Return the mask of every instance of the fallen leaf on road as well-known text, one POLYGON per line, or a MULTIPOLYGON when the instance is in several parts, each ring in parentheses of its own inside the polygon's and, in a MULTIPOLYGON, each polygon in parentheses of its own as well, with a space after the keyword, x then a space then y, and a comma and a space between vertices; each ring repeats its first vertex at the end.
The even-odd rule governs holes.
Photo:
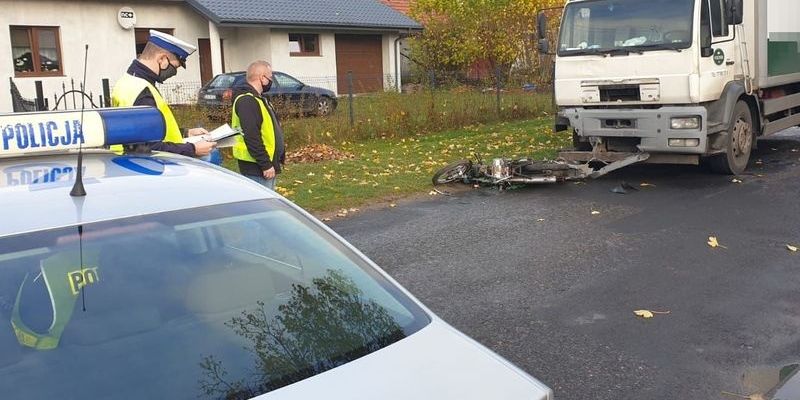
POLYGON ((798 247, 788 244, 787 243, 786 247, 789 251, 794 252, 798 252, 798 247))
POLYGON ((475 185, 474 183, 473 188, 478 189, 476 188, 480 188, 480 185, 476 184, 475 185))
POLYGON ((640 310, 636 310, 635 309, 634 314, 645 319, 649 319, 654 317, 657 314, 670 314, 670 311, 662 311, 640 310))
POLYGON ((734 183, 739 184, 743 183, 743 181, 739 179, 735 178, 733 178, 731 182, 734 183))
POLYGON ((592 210, 591 213, 591 215, 599 215, 600 213, 600 211, 594 210, 592 210))
POLYGON ((713 236, 711 236, 708 238, 708 242, 707 242, 710 247, 715 248, 719 247, 720 248, 727 248, 727 247, 720 245, 717 238, 713 236))
POLYGON ((390 204, 389 205, 390 208, 395 208, 397 205, 393 203, 392 203, 390 204))
POLYGON ((323 218, 322 221, 327 222, 331 221, 331 218, 323 218))
POLYGON ((434 190, 433 190, 429 192, 429 195, 433 196, 438 195, 438 192, 434 190))
POLYGON ((639 186, 644 187, 655 187, 656 185, 645 182, 643 182, 639 184, 641 185, 639 186))
POLYGON ((544 218, 541 218, 537 219, 537 222, 544 222, 545 220, 544 218))

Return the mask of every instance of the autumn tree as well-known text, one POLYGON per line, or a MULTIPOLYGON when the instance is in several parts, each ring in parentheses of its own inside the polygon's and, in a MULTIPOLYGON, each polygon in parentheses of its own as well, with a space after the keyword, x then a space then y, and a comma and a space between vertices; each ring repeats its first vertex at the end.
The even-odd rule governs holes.
POLYGON ((502 71, 504 74, 495 74, 495 79, 509 72, 512 67, 535 67, 537 58, 532 56, 537 10, 563 5, 565 0, 416 0, 411 7, 411 15, 425 25, 425 30, 412 41, 413 57, 430 69, 449 71, 463 69, 478 61, 487 62, 493 71, 502 71))

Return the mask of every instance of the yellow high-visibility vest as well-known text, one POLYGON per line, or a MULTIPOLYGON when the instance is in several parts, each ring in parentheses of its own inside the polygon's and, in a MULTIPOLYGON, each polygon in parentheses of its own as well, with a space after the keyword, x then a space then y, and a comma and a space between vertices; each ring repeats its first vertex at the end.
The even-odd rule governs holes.
MULTIPOLYGON (((235 129, 241 127, 240 119, 236 112, 236 103, 244 96, 251 96, 256 99, 260 109, 262 117, 262 121, 260 129, 262 141, 268 154, 274 159, 276 157, 275 152, 276 143, 273 123, 271 117, 263 100, 255 96, 251 93, 247 93, 238 96, 234 101, 231 122, 231 127, 235 129)), ((236 135, 233 150, 233 155, 235 159, 252 162, 257 162, 249 152, 245 143, 243 135, 236 135)), ((272 162, 279 162, 276 159, 272 162)))
MULTIPOLYGON (((161 113, 164 118, 166 128, 166 132, 163 141, 173 143, 183 143, 183 138, 176 120, 168 104, 160 94, 157 89, 146 80, 126 73, 116 82, 111 94, 112 107, 128 107, 133 106, 138 96, 145 88, 149 89, 156 103, 156 107, 161 113)), ((121 145, 115 145, 111 147, 111 150, 120 153, 124 150, 121 145)))
POLYGON ((29 279, 27 275, 20 286, 16 298, 12 312, 11 324, 19 343, 23 346, 41 350, 51 350, 57 348, 62 335, 70 320, 81 290, 84 286, 97 283, 100 279, 97 266, 98 254, 92 251, 87 251, 84 255, 84 261, 94 266, 81 266, 79 252, 75 251, 55 255, 43 261, 39 274, 46 286, 53 311, 53 320, 49 329, 43 333, 36 332, 25 323, 20 312, 20 304, 25 284, 29 279))

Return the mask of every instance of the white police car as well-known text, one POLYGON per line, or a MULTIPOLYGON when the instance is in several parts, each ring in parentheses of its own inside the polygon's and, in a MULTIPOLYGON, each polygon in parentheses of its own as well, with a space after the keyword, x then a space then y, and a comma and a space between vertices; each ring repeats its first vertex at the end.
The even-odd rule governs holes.
POLYGON ((134 399, 244 398, 287 399, 551 399, 553 393, 544 385, 439 319, 369 260, 332 231, 287 200, 242 177, 200 161, 168 154, 120 155, 101 149, 83 149, 83 181, 87 196, 70 196, 77 175, 78 145, 90 147, 155 140, 163 136, 163 120, 152 108, 86 111, 82 126, 79 113, 20 114, 0 116, 0 384, 3 398, 134 399))

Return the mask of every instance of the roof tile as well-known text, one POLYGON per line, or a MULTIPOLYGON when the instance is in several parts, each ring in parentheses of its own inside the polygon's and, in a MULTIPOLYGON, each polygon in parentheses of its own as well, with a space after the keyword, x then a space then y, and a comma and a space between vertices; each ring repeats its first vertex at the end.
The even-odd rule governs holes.
POLYGON ((389 29, 422 29, 420 24, 378 0, 259 0, 186 0, 207 17, 215 22, 223 24, 230 23, 278 25, 294 25, 328 27, 382 28, 389 29))

